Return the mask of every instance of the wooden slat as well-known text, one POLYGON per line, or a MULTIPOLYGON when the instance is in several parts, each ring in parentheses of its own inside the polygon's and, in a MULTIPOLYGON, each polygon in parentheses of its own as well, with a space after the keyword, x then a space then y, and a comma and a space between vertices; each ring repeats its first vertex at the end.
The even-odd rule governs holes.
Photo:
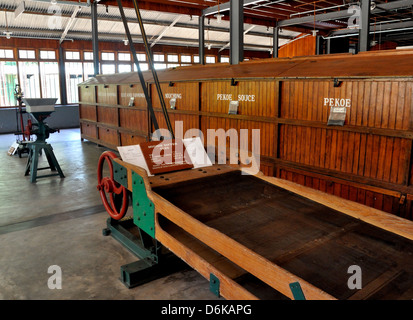
POLYGON ((325 194, 313 189, 303 187, 293 183, 272 177, 259 176, 262 180, 266 181, 290 191, 301 195, 307 198, 339 211, 375 226, 399 235, 411 240, 413 240, 413 222, 391 215, 385 213, 369 207, 360 205, 350 201, 336 197, 326 197, 325 194))

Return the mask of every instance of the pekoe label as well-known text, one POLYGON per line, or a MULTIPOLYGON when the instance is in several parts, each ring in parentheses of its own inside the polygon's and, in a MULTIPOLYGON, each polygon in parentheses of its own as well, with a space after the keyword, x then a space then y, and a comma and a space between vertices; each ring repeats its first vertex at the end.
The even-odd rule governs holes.
POLYGON ((234 101, 234 98, 238 100, 236 101, 243 102, 256 102, 256 96, 254 95, 248 95, 240 94, 237 96, 232 95, 234 94, 217 94, 217 101, 234 101))
POLYGON ((350 108, 352 104, 352 103, 351 99, 347 99, 331 98, 324 98, 324 106, 327 107, 333 107, 340 108, 338 107, 346 108, 350 108))
POLYGON ((217 94, 217 101, 231 101, 233 100, 232 96, 233 98, 232 94, 217 94))

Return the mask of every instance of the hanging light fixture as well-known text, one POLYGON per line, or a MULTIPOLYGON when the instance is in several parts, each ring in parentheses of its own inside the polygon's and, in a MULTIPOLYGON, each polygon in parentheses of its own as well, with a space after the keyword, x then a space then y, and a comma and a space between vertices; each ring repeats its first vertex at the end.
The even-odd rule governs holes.
POLYGON ((12 32, 9 31, 8 26, 7 15, 6 11, 4 11, 6 24, 6 31, 3 32, 4 35, 5 33, 6 39, 11 39, 12 32))
POLYGON ((215 16, 217 19, 217 23, 220 24, 221 24, 223 15, 220 14, 220 3, 218 0, 218 12, 215 16))

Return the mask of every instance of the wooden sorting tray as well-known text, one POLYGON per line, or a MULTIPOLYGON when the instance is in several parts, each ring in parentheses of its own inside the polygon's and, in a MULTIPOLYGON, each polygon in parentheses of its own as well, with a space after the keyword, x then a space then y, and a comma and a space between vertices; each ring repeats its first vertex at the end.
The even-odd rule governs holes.
MULTIPOLYGON (((155 203, 156 221, 156 238, 164 245, 209 280, 212 272, 220 281, 220 294, 228 299, 280 299, 293 298, 289 284, 299 281, 306 299, 413 299, 413 223, 368 207, 281 180, 262 176, 242 175, 238 167, 214 166, 200 170, 190 170, 146 178, 148 196, 155 203), (354 264, 362 269, 362 290, 349 289, 348 280, 352 275, 348 271, 354 264)), ((140 168, 138 174, 145 173, 140 168)))

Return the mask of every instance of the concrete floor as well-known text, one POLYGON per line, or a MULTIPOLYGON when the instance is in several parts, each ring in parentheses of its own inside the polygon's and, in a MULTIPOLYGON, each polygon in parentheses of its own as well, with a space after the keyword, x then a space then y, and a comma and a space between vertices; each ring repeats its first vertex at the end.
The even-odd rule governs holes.
POLYGON ((54 177, 39 179, 33 185, 24 174, 27 156, 8 156, 7 151, 15 140, 15 135, 0 135, 0 299, 85 300, 134 300, 217 300, 209 290, 209 283, 196 272, 188 269, 133 289, 127 289, 119 280, 120 266, 136 261, 136 257, 111 237, 103 237, 102 230, 105 226, 108 215, 104 210, 96 188, 97 182, 96 172, 98 159, 105 149, 87 141, 81 142, 79 129, 69 129, 54 134, 47 140, 51 144, 66 178, 54 177), (62 271, 62 290, 53 290, 48 288, 48 279, 53 275, 48 273, 48 268, 53 265, 59 266, 62 271))

